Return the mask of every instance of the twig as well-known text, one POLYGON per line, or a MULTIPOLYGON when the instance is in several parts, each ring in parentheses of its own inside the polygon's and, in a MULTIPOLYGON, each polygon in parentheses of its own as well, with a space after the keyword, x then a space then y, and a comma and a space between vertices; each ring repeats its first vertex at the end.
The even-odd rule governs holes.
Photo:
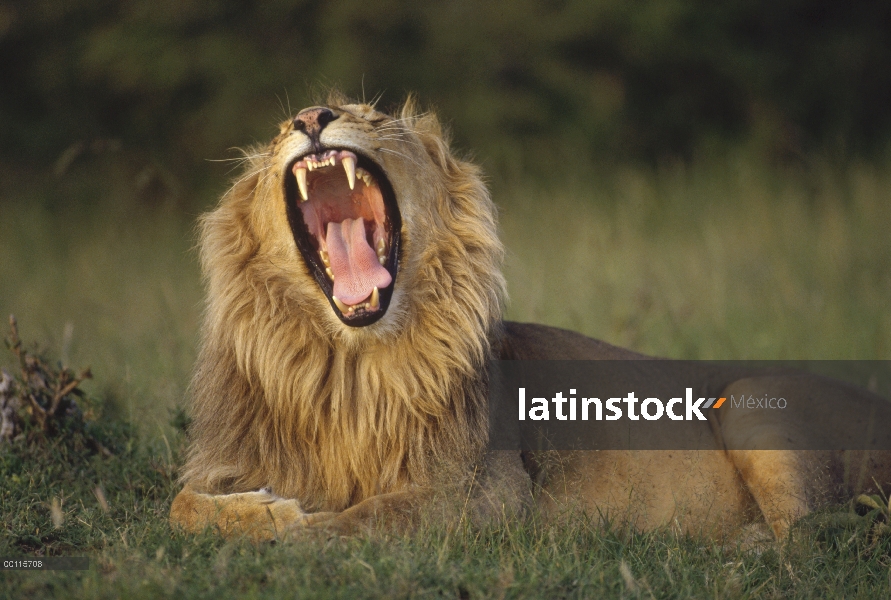
MULTIPOLYGON (((55 394, 52 400, 50 409, 46 412, 48 416, 54 415, 62 399, 68 394, 78 387, 79 384, 84 380, 92 377, 90 370, 88 369, 83 371, 80 376, 75 378, 55 394)), ((61 380, 59 384, 61 386, 61 380)))

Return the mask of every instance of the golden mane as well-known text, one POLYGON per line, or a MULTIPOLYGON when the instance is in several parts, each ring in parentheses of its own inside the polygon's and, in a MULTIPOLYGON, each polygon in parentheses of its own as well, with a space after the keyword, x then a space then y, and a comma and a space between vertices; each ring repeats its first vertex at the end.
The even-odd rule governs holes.
MULTIPOLYGON (((249 155, 244 172, 215 208, 200 220, 200 258, 208 294, 198 364, 191 384, 192 412, 190 448, 182 476, 184 482, 207 493, 248 491, 270 486, 277 495, 297 499, 305 510, 340 510, 377 494, 431 483, 437 462, 467 465, 478 459, 488 433, 485 365, 500 337, 505 284, 500 270, 504 252, 496 231, 496 211, 477 167, 454 156, 436 115, 419 112, 410 98, 388 128, 390 138, 396 138, 405 170, 426 169, 430 178, 421 194, 400 194, 399 182, 415 176, 412 172, 396 173, 392 181, 400 202, 404 256, 390 311, 379 323, 357 330, 336 324, 288 234, 283 182, 276 161, 281 135, 267 148, 249 155)), ((339 107, 347 103, 335 95, 328 102, 339 107)))

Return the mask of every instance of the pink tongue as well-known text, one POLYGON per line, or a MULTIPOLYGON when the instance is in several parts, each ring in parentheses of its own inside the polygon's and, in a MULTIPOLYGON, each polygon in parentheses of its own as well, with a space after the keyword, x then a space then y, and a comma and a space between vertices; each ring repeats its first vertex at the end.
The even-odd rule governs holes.
POLYGON ((329 222, 327 228, 326 242, 329 255, 330 267, 334 275, 334 288, 333 295, 342 302, 348 305, 354 305, 365 301, 371 294, 375 286, 382 290, 392 282, 391 274, 379 263, 375 250, 367 243, 364 220, 360 219, 345 219, 342 223, 329 222))

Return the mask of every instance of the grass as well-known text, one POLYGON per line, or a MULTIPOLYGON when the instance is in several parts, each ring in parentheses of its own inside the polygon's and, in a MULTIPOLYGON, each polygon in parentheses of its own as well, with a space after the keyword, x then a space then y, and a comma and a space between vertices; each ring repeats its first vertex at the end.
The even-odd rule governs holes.
MULTIPOLYGON (((646 534, 594 528, 581 516, 555 527, 542 527, 533 520, 496 531, 431 529, 413 537, 305 538, 289 544, 254 546, 244 541, 180 535, 165 523, 184 438, 170 423, 172 409, 181 404, 195 350, 202 297, 190 229, 199 210, 170 194, 147 199, 132 196, 133 180, 111 164, 94 164, 68 178, 0 191, 0 314, 16 313, 24 339, 37 339, 58 352, 64 365, 92 367, 94 379, 83 386, 102 405, 112 457, 71 448, 61 439, 0 449, 0 556, 55 554, 91 556, 90 572, 1 572, 0 597, 292 597, 323 598, 443 596, 463 598, 546 597, 873 598, 891 595, 891 537, 873 540, 863 528, 829 527, 803 523, 789 543, 757 554, 664 531, 646 534), (57 528, 51 516, 54 499, 64 516, 57 528)), ((891 358, 891 165, 786 171, 737 156, 651 171, 629 168, 605 175, 590 169, 573 179, 540 183, 505 176, 494 182, 508 255, 509 317, 567 327, 651 354, 689 358, 891 358)))
POLYGON ((629 169, 602 181, 594 179, 529 188, 517 186, 504 191, 510 202, 503 212, 502 224, 510 253, 506 269, 512 300, 507 315, 515 319, 551 323, 657 356, 704 359, 890 359, 891 350, 891 172, 856 164, 845 170, 817 170, 818 175, 780 171, 741 157, 717 164, 713 162, 668 168, 652 173, 629 169))
MULTIPOLYGON (((292 543, 256 546, 242 540, 224 541, 213 535, 186 536, 170 530, 164 517, 175 487, 169 467, 150 457, 151 451, 123 448, 113 459, 77 458, 65 469, 49 469, 36 474, 24 460, 2 459, 0 470, 7 481, 16 476, 0 500, 4 514, 9 515, 6 541, 0 544, 0 555, 19 555, 41 548, 48 554, 89 555, 93 564, 87 572, 4 572, 0 597, 131 598, 171 597, 224 598, 298 597, 303 598, 409 597, 508 598, 657 597, 661 598, 824 597, 873 598, 887 596, 891 585, 891 535, 872 543, 861 529, 841 530, 827 538, 816 528, 801 527, 788 544, 758 554, 665 532, 642 534, 615 528, 601 531, 581 516, 555 527, 542 527, 533 520, 494 531, 428 529, 411 538, 379 536, 331 539, 303 538, 292 543), (56 529, 48 520, 45 498, 60 498, 65 521, 56 529), (88 487, 99 481, 109 490, 105 513, 88 487)), ((30 464, 59 465, 59 445, 33 450, 45 456, 23 455, 30 464)))
POLYGON ((199 208, 184 208, 169 196, 150 201, 133 196, 134 184, 111 165, 99 164, 92 170, 65 179, 3 189, 0 198, 0 310, 4 320, 12 312, 32 338, 61 351, 62 362, 91 367, 95 376, 92 391, 106 400, 127 421, 140 423, 155 435, 166 429, 170 409, 181 404, 195 352, 202 297, 192 230, 199 208))

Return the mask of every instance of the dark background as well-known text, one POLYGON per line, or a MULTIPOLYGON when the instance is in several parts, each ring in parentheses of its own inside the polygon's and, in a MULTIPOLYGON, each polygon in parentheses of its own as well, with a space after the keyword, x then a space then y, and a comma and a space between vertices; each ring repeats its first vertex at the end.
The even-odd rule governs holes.
POLYGON ((818 153, 839 160, 874 157, 885 152, 891 130, 891 2, 746 1, 727 3, 707 1, 453 1, 422 3, 340 1, 128 0, 43 0, 0 3, 0 160, 6 168, 54 169, 59 176, 84 156, 110 152, 154 165, 166 185, 188 190, 217 175, 205 160, 232 157, 227 149, 269 139, 275 123, 336 86, 355 97, 378 98, 385 109, 414 91, 451 123, 459 147, 495 163, 511 162, 533 170, 552 167, 552 160, 621 161, 650 164, 665 160, 688 160, 717 146, 746 143, 769 161, 787 162, 818 153))

